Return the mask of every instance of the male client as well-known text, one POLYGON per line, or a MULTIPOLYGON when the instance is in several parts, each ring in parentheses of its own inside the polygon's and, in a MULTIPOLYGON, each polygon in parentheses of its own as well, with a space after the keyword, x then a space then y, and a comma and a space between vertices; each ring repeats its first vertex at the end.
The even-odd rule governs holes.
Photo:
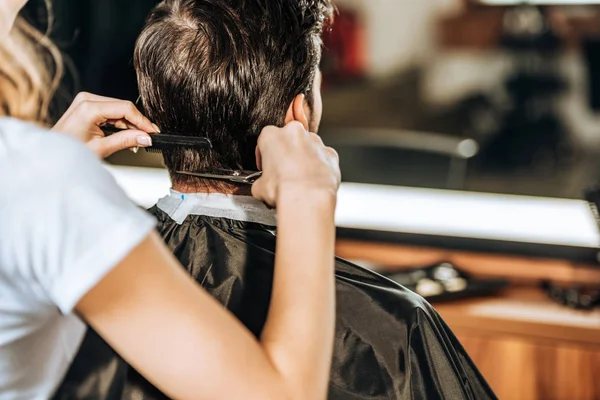
MULTIPOLYGON (((268 309, 273 274, 276 228, 275 212, 250 197, 248 188, 222 181, 205 180, 180 174, 176 171, 206 171, 214 169, 256 169, 254 149, 262 127, 298 121, 313 132, 317 132, 322 111, 319 65, 321 54, 321 32, 332 11, 330 0, 168 0, 159 4, 150 17, 136 47, 135 63, 143 105, 148 116, 166 132, 208 137, 215 147, 206 151, 176 150, 165 152, 164 158, 173 182, 171 195, 161 200, 151 211, 158 219, 158 229, 179 260, 199 283, 230 310, 258 337, 261 333, 268 309)), ((418 296, 382 277, 342 260, 336 260, 337 322, 329 399, 487 399, 495 397, 455 337, 431 306, 418 296)), ((161 397, 159 393, 132 371, 129 375, 128 392, 139 398, 161 397)))

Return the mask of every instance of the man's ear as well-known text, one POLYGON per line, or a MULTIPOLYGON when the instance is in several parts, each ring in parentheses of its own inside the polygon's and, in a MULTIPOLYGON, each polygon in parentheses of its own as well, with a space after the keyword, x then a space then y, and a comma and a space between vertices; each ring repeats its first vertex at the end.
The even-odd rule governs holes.
POLYGON ((287 112, 285 122, 287 124, 294 121, 300 122, 306 130, 309 130, 310 109, 307 102, 304 94, 298 94, 293 100, 287 112))

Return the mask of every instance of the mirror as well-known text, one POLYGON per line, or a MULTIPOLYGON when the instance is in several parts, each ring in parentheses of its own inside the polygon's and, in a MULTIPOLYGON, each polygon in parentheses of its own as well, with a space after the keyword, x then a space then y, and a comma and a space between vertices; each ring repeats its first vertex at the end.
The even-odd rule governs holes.
MULTIPOLYGON (((338 10, 334 24, 324 36, 325 50, 322 62, 324 113, 320 133, 326 142, 340 151, 344 180, 352 182, 580 199, 586 189, 600 181, 600 117, 600 14, 593 1, 423 0, 334 0, 338 10)), ((80 90, 135 100, 137 96, 131 57, 134 43, 148 12, 158 1, 154 0, 115 1, 54 0, 55 27, 52 35, 72 61, 75 73, 65 81, 66 91, 74 93, 80 90)), ((111 159, 116 164, 160 166, 160 158, 142 152, 136 156, 124 152, 111 159)), ((43 20, 43 0, 30 1, 26 12, 32 20, 43 20)), ((68 95, 57 100, 57 111, 68 104, 68 95)))

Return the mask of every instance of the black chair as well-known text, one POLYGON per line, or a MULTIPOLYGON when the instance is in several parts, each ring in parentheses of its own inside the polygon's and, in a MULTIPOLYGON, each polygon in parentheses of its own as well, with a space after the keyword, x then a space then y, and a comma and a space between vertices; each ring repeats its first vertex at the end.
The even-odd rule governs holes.
POLYGON ((324 129, 321 133, 324 142, 338 151, 344 181, 349 182, 448 189, 464 189, 467 171, 468 161, 478 153, 479 145, 473 140, 435 133, 400 130, 372 129, 343 129, 324 129))

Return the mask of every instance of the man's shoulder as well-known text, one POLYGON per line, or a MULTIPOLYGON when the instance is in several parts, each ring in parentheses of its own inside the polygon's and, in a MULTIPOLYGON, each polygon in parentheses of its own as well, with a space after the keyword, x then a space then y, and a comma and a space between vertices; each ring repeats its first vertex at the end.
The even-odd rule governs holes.
POLYGON ((419 312, 430 313, 433 309, 427 301, 416 293, 370 269, 355 264, 346 260, 340 258, 336 258, 336 277, 339 285, 343 285, 349 292, 369 292, 371 296, 375 296, 383 302, 390 304, 407 312, 415 314, 419 312))
POLYGON ((146 210, 147 212, 155 217, 160 217, 163 215, 167 215, 156 205, 154 205, 154 206, 146 210))
MULTIPOLYGON (((409 315, 415 315, 419 312, 431 313, 432 308, 422 297, 391 280, 371 270, 340 258, 336 258, 335 267, 338 295, 351 298, 362 298, 365 293, 369 292, 369 296, 374 296, 398 309, 409 315)), ((165 212, 155 205, 148 210, 158 221, 157 228, 163 237, 170 241, 185 242, 189 247, 193 242, 189 235, 191 226, 202 227, 206 228, 208 224, 216 226, 231 222, 225 219, 202 217, 193 218, 189 217, 182 224, 178 224, 165 212), (181 234, 182 230, 187 232, 185 241, 181 234)), ((221 230, 211 237, 214 241, 218 239, 225 240, 231 235, 239 239, 240 235, 244 236, 244 244, 252 247, 254 257, 258 256, 263 248, 265 254, 273 254, 276 238, 272 232, 259 225, 241 223, 234 226, 228 225, 226 231, 221 230)), ((261 258, 263 263, 267 260, 261 258)), ((348 304, 354 303, 349 300, 348 304)))

